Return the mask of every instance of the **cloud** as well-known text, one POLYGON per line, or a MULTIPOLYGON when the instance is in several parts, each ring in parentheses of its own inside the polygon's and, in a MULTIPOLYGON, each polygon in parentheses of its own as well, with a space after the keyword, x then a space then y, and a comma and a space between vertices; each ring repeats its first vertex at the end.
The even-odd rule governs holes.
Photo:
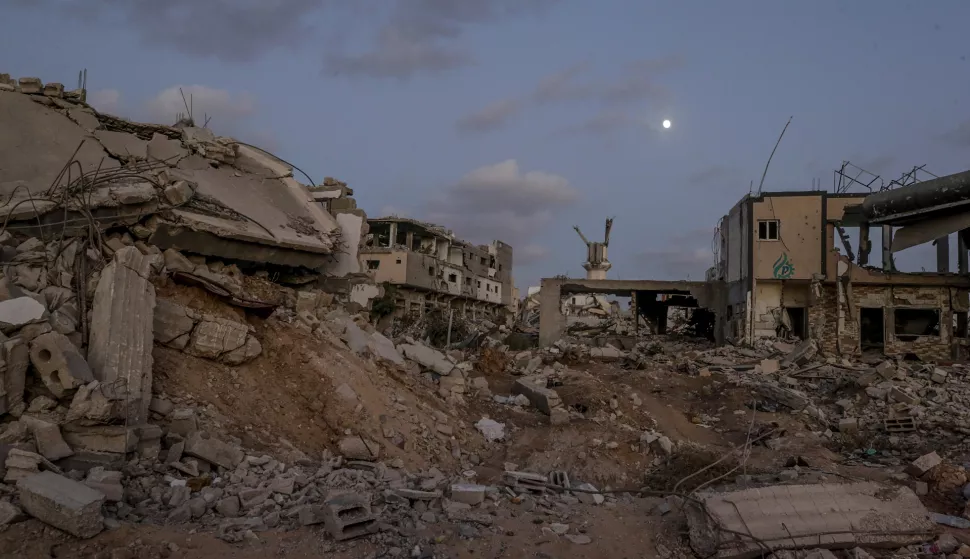
POLYGON ((944 142, 957 147, 966 147, 970 146, 970 119, 959 124, 952 129, 940 135, 940 139, 944 142))
POLYGON ((527 265, 536 263, 547 259, 550 254, 548 249, 543 246, 535 244, 528 244, 521 247, 513 247, 514 261, 516 265, 527 265))
POLYGON ((495 102, 477 111, 459 119, 456 125, 459 131, 464 132, 482 132, 498 128, 502 126, 522 109, 522 105, 520 101, 516 99, 507 99, 495 102))
POLYGON ((657 80, 664 73, 680 68, 684 63, 683 57, 677 56, 637 60, 624 65, 620 74, 612 79, 605 80, 588 76, 591 66, 585 62, 572 65, 558 72, 541 78, 530 93, 508 98, 491 104, 459 119, 455 125, 464 132, 483 132, 497 129, 522 112, 527 106, 541 107, 553 104, 591 102, 600 105, 600 112, 580 123, 568 128, 569 132, 600 134, 614 131, 632 124, 636 124, 638 120, 626 114, 626 109, 631 105, 647 101, 664 102, 671 98, 671 92, 657 80), (469 122, 485 122, 485 126, 469 126, 469 122))
POLYGON ((539 13, 560 0, 397 0, 388 21, 378 30, 375 43, 371 49, 356 53, 331 53, 326 57, 325 66, 330 72, 355 77, 388 78, 406 79, 419 74, 436 74, 474 64, 476 59, 459 40, 469 26, 499 22, 506 19, 539 13))
POLYGON ((256 110, 256 102, 254 97, 246 92, 234 94, 224 89, 213 88, 205 85, 174 85, 160 92, 145 104, 145 110, 150 121, 172 124, 176 121, 179 114, 187 113, 186 104, 190 107, 197 125, 202 126, 206 117, 211 118, 213 126, 223 134, 228 134, 239 129, 238 122, 252 116, 256 110))
POLYGON ((312 38, 321 36, 308 21, 315 13, 340 7, 349 3, 344 0, 50 0, 36 0, 37 7, 53 4, 66 10, 69 15, 89 21, 100 20, 110 25, 118 25, 136 31, 147 43, 174 49, 187 55, 209 57, 231 62, 251 61, 276 48, 294 47, 312 38))
POLYGON ((714 183, 720 183, 720 184, 737 182, 740 173, 738 169, 733 167, 719 164, 714 164, 696 170, 686 177, 686 181, 689 186, 705 186, 714 183))
MULTIPOLYGON (((455 184, 446 190, 441 198, 428 202, 426 216, 429 221, 452 227, 461 236, 475 242, 485 242, 498 239, 517 247, 526 247, 540 229, 552 220, 555 211, 572 204, 578 199, 579 194, 564 177, 541 171, 522 172, 516 160, 509 160, 483 167, 470 171, 455 184)), ((529 249, 533 257, 539 253, 534 249, 529 249)))
POLYGON ((665 247, 656 249, 649 249, 636 256, 637 260, 642 268, 650 271, 650 276, 656 279, 666 279, 681 280, 686 279, 701 280, 705 277, 707 269, 714 265, 715 259, 712 247, 714 232, 706 229, 697 229, 672 236, 665 247))
POLYGON ((121 93, 116 89, 104 89, 89 92, 87 96, 87 103, 94 107, 97 111, 110 114, 116 115, 120 113, 122 108, 121 101, 121 93))

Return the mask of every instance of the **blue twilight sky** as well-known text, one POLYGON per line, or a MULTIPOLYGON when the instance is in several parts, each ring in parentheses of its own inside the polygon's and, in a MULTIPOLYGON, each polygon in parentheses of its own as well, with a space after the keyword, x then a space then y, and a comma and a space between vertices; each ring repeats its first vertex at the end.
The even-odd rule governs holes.
MULTIPOLYGON (((794 117, 768 172, 764 190, 832 188, 834 169, 847 159, 890 180, 918 164, 939 175, 970 168, 970 41, 966 34, 970 3, 964 0, 810 0, 683 0, 664 2, 633 0, 0 0, 0 72, 75 85, 78 69, 88 68, 89 99, 97 108, 134 119, 173 123, 182 104, 177 87, 192 93, 195 115, 208 114, 214 131, 268 147, 321 182, 325 175, 347 181, 369 216, 391 213, 435 221, 474 241, 503 240, 515 246, 515 281, 522 290, 548 275, 581 275, 585 250, 571 225, 598 241, 605 217, 614 216, 610 278, 700 278, 713 261, 711 242, 717 221, 757 181, 787 117, 794 117), (669 131, 659 127, 664 117, 674 121, 669 131)), ((930 267, 931 246, 902 252, 900 268, 930 267)))

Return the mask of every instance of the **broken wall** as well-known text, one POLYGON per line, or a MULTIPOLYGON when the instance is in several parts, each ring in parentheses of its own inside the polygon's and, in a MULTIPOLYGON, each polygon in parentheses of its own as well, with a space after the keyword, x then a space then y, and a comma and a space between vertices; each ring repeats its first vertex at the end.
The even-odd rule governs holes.
POLYGON ((809 286, 803 282, 797 283, 777 281, 757 281, 755 289, 751 316, 753 337, 775 337, 777 327, 780 323, 782 308, 807 308, 809 304, 809 286))
POLYGON ((883 325, 884 353, 888 356, 902 356, 913 354, 925 361, 946 361, 952 359, 954 348, 954 312, 966 312, 968 289, 942 286, 905 286, 855 285, 826 284, 820 286, 821 296, 809 311, 810 331, 822 350, 831 354, 856 355, 861 353, 860 308, 883 308, 883 325), (908 335, 896 333, 896 309, 911 309, 934 309, 939 311, 939 333, 935 335, 908 335))

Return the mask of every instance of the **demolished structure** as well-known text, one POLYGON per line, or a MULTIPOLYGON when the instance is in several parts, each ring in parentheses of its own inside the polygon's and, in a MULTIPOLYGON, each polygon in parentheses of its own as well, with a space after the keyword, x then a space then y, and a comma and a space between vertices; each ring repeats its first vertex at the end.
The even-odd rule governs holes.
POLYGON ((369 232, 362 250, 366 268, 379 283, 386 283, 396 286, 396 315, 421 316, 433 309, 454 308, 465 316, 497 317, 508 312, 515 312, 517 293, 514 289, 512 275, 513 256, 512 247, 500 241, 494 241, 491 245, 476 246, 456 238, 452 232, 441 227, 406 218, 387 217, 368 220, 369 232))
POLYGON ((905 273, 895 270, 891 262, 892 231, 883 228, 882 266, 869 266, 869 227, 846 219, 846 207, 862 204, 866 197, 859 194, 800 191, 792 192, 770 192, 746 196, 721 220, 718 264, 709 274, 725 284, 727 295, 722 321, 725 339, 744 344, 789 332, 797 338, 816 340, 820 348, 831 354, 853 355, 871 348, 890 356, 912 354, 927 360, 949 360, 964 344, 970 277, 950 272, 944 259, 938 272, 905 273), (851 236, 847 230, 853 227, 857 232, 851 236), (859 238, 853 247, 852 236, 859 238))

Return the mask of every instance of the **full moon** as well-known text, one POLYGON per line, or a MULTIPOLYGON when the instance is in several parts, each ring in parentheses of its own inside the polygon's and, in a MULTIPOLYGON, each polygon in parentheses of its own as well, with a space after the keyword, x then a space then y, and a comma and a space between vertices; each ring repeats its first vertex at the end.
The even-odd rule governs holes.
POLYGON ((668 129, 671 127, 671 121, 669 120, 663 120, 662 124, 663 128, 668 129))

